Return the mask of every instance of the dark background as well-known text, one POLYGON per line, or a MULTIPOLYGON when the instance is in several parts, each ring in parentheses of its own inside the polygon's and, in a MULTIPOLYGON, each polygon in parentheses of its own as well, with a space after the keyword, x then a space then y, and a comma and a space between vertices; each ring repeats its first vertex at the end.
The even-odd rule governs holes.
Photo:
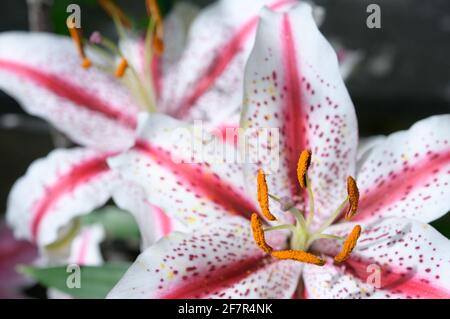
MULTIPOLYGON (((360 134, 364 136, 390 133, 397 130, 406 129, 418 120, 435 114, 450 113, 450 1, 446 0, 316 0, 316 3, 326 7, 326 16, 322 30, 327 37, 339 39, 347 48, 361 50, 364 54, 364 59, 347 82, 358 114, 360 134), (367 7, 371 2, 381 6, 381 29, 370 29, 366 27, 367 7)), ((43 121, 25 114, 14 100, 0 91, 0 212, 4 211, 8 192, 15 180, 24 173, 29 164, 36 158, 44 156, 54 147, 55 143, 64 144, 64 140, 58 135, 43 121)), ((97 5, 95 0, 54 0, 50 13, 50 26, 54 32, 65 33, 66 6, 70 3, 77 3, 81 5, 83 26, 87 31, 100 30, 104 33, 113 35, 111 20, 97 5)), ((29 30, 26 0, 1 0, 0 5, 0 31, 15 30, 29 30)), ((138 25, 145 22, 144 1, 117 1, 126 12, 136 19, 138 25)), ((450 237, 450 220, 448 216, 435 224, 450 237)), ((175 0, 161 0, 161 6, 168 11, 175 0)), ((205 5, 214 1, 206 0, 190 0, 200 5, 205 5)))

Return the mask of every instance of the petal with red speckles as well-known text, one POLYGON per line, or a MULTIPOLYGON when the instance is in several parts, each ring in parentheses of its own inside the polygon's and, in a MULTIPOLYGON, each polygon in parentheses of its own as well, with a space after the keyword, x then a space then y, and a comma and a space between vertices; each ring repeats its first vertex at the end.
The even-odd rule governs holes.
POLYGON ((396 216, 415 219, 424 222, 429 222, 439 218, 450 211, 450 153, 450 114, 432 117, 419 121, 408 130, 391 134, 385 141, 374 148, 362 166, 357 176, 357 180, 361 195, 358 212, 354 219, 359 220, 396 216))
MULTIPOLYGON (((356 247, 347 261, 339 265, 333 265, 331 261, 322 268, 305 266, 304 278, 308 296, 312 298, 444 298, 450 298, 450 241, 429 225, 413 220, 398 218, 388 218, 361 224, 363 230, 356 247), (378 273, 380 286, 376 287, 378 273)), ((319 240, 312 247, 330 256, 336 255, 340 248, 336 241, 328 240, 319 240)), ((346 236, 351 230, 355 223, 343 223, 329 228, 328 232, 335 235, 346 236)))
POLYGON ((188 235, 179 235, 173 234, 161 240, 141 254, 124 276, 108 295, 109 298, 290 298, 297 286, 302 267, 299 262, 275 260, 263 254, 253 241, 249 223, 245 220, 234 217, 208 228, 204 228, 188 235))
POLYGON ((193 22, 188 34, 186 47, 179 61, 163 79, 162 86, 161 106, 163 111, 177 118, 190 120, 201 119, 211 122, 213 126, 221 125, 240 111, 242 103, 242 85, 245 63, 253 45, 255 32, 258 21, 258 12, 265 5, 275 9, 285 9, 298 1, 292 0, 221 0, 204 9, 193 22))
POLYGON ((112 154, 78 148, 68 150, 60 149, 53 151, 45 158, 37 160, 30 166, 26 174, 18 180, 12 189, 8 199, 7 216, 8 223, 13 227, 15 234, 19 238, 31 240, 41 246, 47 245, 58 239, 63 227, 68 225, 74 217, 85 214, 102 205, 110 198, 117 176, 107 167, 106 158, 112 154))
MULTIPOLYGON (((259 167, 263 167, 274 173, 268 178, 270 191, 277 196, 292 196, 304 194, 299 188, 296 171, 297 161, 302 150, 309 148, 312 152, 312 163, 308 173, 312 182, 316 203, 316 222, 321 221, 334 211, 346 197, 346 179, 348 175, 354 175, 357 143, 357 123, 354 108, 339 71, 337 57, 331 46, 318 30, 311 13, 311 7, 303 2, 288 12, 275 13, 267 9, 262 11, 255 46, 246 68, 244 107, 240 124, 247 129, 247 142, 250 154, 258 165, 249 165, 246 172, 250 185, 254 185, 253 180, 259 167), (278 145, 276 139, 260 141, 260 137, 268 128, 279 128, 280 141, 278 145), (278 167, 271 167, 278 161, 278 167)), ((253 192, 255 187, 249 187, 253 192)))
POLYGON ((180 221, 187 226, 194 227, 211 223, 231 215, 237 215, 248 217, 257 209, 251 200, 246 197, 243 184, 243 175, 235 147, 210 134, 201 128, 200 124, 192 126, 161 114, 143 114, 139 119, 139 136, 136 144, 131 150, 109 160, 110 167, 118 171, 123 179, 141 186, 146 192, 146 197, 150 203, 160 208, 170 216, 180 221))
MULTIPOLYGON (((136 102, 122 82, 114 77, 113 72, 108 74, 94 66, 87 70, 80 67, 81 62, 76 49, 70 38, 41 33, 7 32, 0 35, 0 88, 18 100, 27 112, 46 119, 76 142, 91 147, 112 150, 122 149, 132 145, 134 138, 136 119, 139 108, 136 102)), ((95 53, 87 49, 87 54, 96 64, 107 65, 95 53)))

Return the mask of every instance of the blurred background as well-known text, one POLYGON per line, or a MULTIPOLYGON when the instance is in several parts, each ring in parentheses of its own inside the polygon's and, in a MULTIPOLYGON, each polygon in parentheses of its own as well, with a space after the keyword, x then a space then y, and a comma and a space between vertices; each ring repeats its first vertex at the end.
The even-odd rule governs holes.
MULTIPOLYGON (((357 0, 316 0, 315 2, 326 9, 326 18, 321 30, 329 38, 337 39, 344 47, 362 52, 364 58, 347 81, 349 90, 355 104, 358 116, 361 136, 366 136, 390 133, 397 130, 406 129, 418 120, 435 114, 450 113, 450 0, 381 0, 375 1, 357 0), (366 24, 366 8, 371 2, 381 6, 381 29, 367 29, 366 24)), ((68 146, 67 141, 64 137, 56 133, 43 121, 25 114, 14 100, 0 91, 0 213, 5 211, 6 199, 11 186, 17 178, 24 174, 29 164, 34 160, 45 155, 56 146, 68 146)), ((83 27, 87 30, 98 30, 113 37, 115 33, 111 20, 97 4, 96 0, 63 0, 43 1, 49 5, 44 10, 42 20, 36 21, 34 15, 29 16, 30 8, 37 0, 1 0, 0 5, 0 31, 15 30, 29 30, 32 26, 63 34, 67 32, 65 25, 67 4, 76 3, 81 6, 83 27)), ((144 26, 146 21, 144 1, 123 1, 117 1, 126 12, 144 26)), ((433 223, 442 232, 450 238, 450 216, 433 223)), ((160 4, 164 11, 168 11, 176 0, 161 0, 160 4)), ((201 6, 208 5, 212 0, 189 0, 201 6)))

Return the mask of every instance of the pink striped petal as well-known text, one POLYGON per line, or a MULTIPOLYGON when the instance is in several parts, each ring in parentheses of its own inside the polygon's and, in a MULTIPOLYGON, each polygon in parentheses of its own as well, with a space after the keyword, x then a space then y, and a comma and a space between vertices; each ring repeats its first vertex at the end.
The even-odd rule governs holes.
MULTIPOLYGON (((31 114, 44 118, 66 134, 76 142, 88 146, 104 149, 113 150, 122 149, 132 145, 137 113, 139 108, 134 99, 120 81, 114 78, 113 74, 107 74, 95 67, 86 70, 81 67, 77 51, 70 39, 63 37, 42 33, 7 32, 0 35, 0 88, 17 99, 22 106, 31 114)), ((88 56, 95 62, 105 65, 93 52, 87 51, 88 56)))
POLYGON ((114 191, 113 198, 117 206, 129 212, 135 217, 141 233, 142 247, 143 250, 153 244, 161 238, 167 235, 173 231, 184 231, 184 228, 178 221, 171 218, 160 208, 151 204, 147 199, 143 188, 138 185, 131 182, 121 181, 114 191))
POLYGON ((129 151, 109 160, 110 167, 119 172, 124 179, 140 185, 146 192, 147 199, 154 205, 159 207, 169 215, 189 227, 209 224, 230 215, 240 215, 248 218, 257 208, 245 195, 241 165, 235 160, 236 150, 234 146, 227 143, 223 144, 220 139, 204 132, 203 137, 195 136, 200 129, 188 125, 161 114, 144 114, 140 119, 138 143, 129 151))
POLYGON ((21 264, 29 264, 34 262, 38 255, 38 251, 36 247, 25 241, 19 241, 15 239, 10 229, 2 222, 0 222, 0 299, 9 298, 22 298, 24 297, 20 291, 25 286, 31 281, 16 271, 16 267, 21 264))
POLYGON ((104 240, 105 236, 104 228, 100 225, 90 225, 82 229, 79 234, 74 240, 71 246, 71 253, 68 259, 68 263, 73 263, 81 265, 97 266, 103 264, 103 259, 100 248, 100 243, 104 240))
POLYGON ((316 27, 309 4, 302 3, 287 12, 275 13, 267 9, 262 11, 255 47, 249 59, 246 70, 244 108, 240 123, 247 129, 247 140, 250 152, 269 153, 265 158, 255 155, 259 161, 258 165, 248 167, 246 173, 251 185, 258 168, 262 166, 273 173, 268 179, 271 192, 278 196, 293 196, 302 194, 299 188, 296 171, 297 161, 302 150, 309 148, 312 152, 312 164, 308 172, 312 182, 316 203, 316 223, 327 217, 346 197, 346 179, 348 175, 353 175, 356 161, 357 135, 357 123, 354 108, 341 77, 335 52, 316 27), (280 145, 260 144, 257 137, 268 128, 278 128, 280 133, 280 145), (278 168, 271 168, 279 159, 278 168))
MULTIPOLYGON (((334 265, 330 262, 323 268, 305 266, 304 275, 308 295, 313 298, 450 298, 450 241, 429 225, 412 220, 397 218, 391 218, 362 224, 363 232, 350 258, 343 265, 334 265), (379 269, 380 287, 374 286, 375 281, 373 275, 379 269)), ((335 241, 321 240, 315 244, 314 248, 329 255, 335 255, 340 250, 335 241)), ((330 228, 328 233, 344 236, 350 232, 354 224, 344 223, 330 228)))
POLYGON ((210 122, 216 126, 223 123, 224 119, 228 119, 240 111, 242 99, 242 85, 244 66, 254 42, 254 36, 258 20, 258 12, 265 4, 274 9, 281 9, 286 8, 296 2, 295 0, 221 0, 202 11, 193 23, 188 36, 188 42, 178 64, 163 78, 161 102, 164 112, 183 119, 202 119, 210 122))
POLYGON ((356 220, 365 220, 373 217, 380 218, 393 216, 410 218, 425 222, 433 221, 450 211, 450 146, 450 115, 433 116, 418 122, 407 131, 392 134, 381 144, 374 148, 358 173, 357 179, 361 194, 358 214, 354 216, 356 220))
POLYGON ((275 260, 262 254, 260 249, 253 242, 249 223, 241 218, 230 218, 214 226, 200 230, 188 235, 172 235, 162 240, 142 253, 117 285, 109 294, 108 298, 290 298, 295 290, 301 270, 301 264, 296 262, 275 260))
POLYGON ((31 240, 41 246, 49 244, 58 239, 61 228, 67 225, 76 216, 85 214, 102 205, 109 199, 117 177, 107 166, 106 159, 110 154, 79 148, 67 150, 60 149, 52 152, 45 158, 35 161, 29 168, 26 174, 15 183, 8 198, 7 216, 9 224, 13 227, 16 237, 31 240))

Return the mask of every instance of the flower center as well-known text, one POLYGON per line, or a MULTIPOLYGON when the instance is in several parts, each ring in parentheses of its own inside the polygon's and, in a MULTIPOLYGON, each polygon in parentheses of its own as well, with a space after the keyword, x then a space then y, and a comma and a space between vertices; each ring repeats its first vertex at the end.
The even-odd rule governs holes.
POLYGON ((251 225, 254 239, 257 245, 266 253, 275 258, 282 259, 289 259, 321 266, 325 265, 325 260, 309 251, 313 242, 319 239, 330 239, 344 241, 341 250, 334 258, 335 261, 340 263, 348 259, 356 244, 361 232, 361 226, 357 224, 346 238, 330 234, 324 233, 325 230, 337 220, 346 206, 349 206, 344 218, 349 221, 357 212, 359 197, 359 193, 357 185, 353 177, 349 176, 347 179, 347 197, 323 224, 316 230, 312 230, 311 226, 314 216, 314 195, 311 182, 308 176, 307 172, 311 163, 311 151, 305 149, 300 155, 297 166, 297 177, 301 188, 306 189, 308 194, 309 212, 307 219, 305 219, 305 212, 298 208, 298 199, 282 198, 269 194, 265 174, 261 168, 258 172, 257 181, 257 193, 262 215, 269 221, 276 221, 277 219, 271 212, 269 206, 269 198, 279 203, 281 210, 292 214, 295 218, 295 224, 279 224, 264 228, 261 220, 257 213, 253 213, 251 219, 251 225), (290 249, 286 250, 275 250, 265 241, 265 232, 286 229, 291 232, 290 241, 290 249))
MULTIPOLYGON (((113 41, 102 35, 97 31, 90 36, 89 42, 85 41, 82 36, 81 28, 76 26, 73 21, 66 24, 78 51, 81 61, 81 66, 86 69, 95 66, 102 70, 115 75, 118 78, 123 79, 123 83, 127 86, 146 111, 152 112, 156 111, 155 79, 150 71, 153 58, 162 54, 164 50, 164 44, 163 40, 164 36, 163 20, 156 0, 146 0, 146 5, 149 17, 149 23, 146 31, 144 55, 145 65, 142 67, 141 74, 129 63, 121 49, 121 47, 117 45, 113 41), (102 58, 104 62, 96 64, 88 57, 85 51, 87 45, 102 58)), ((131 23, 129 18, 113 0, 99 0, 99 4, 113 20, 120 40, 126 45, 128 41, 126 38, 130 36, 131 23)))

